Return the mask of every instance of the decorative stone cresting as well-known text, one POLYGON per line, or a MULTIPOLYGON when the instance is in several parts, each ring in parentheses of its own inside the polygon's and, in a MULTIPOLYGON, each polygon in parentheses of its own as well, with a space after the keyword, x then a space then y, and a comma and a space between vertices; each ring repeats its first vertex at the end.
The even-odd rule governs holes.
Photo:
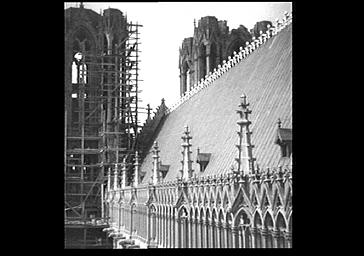
POLYGON ((239 53, 234 52, 232 57, 228 55, 228 60, 223 60, 223 65, 218 65, 218 69, 214 69, 214 72, 210 73, 202 79, 196 84, 192 86, 192 90, 188 91, 174 104, 170 108, 166 110, 166 114, 170 113, 172 112, 199 92, 213 84, 213 82, 236 65, 241 61, 246 58, 254 51, 266 42, 270 38, 276 35, 285 28, 292 23, 292 13, 284 12, 284 18, 281 20, 277 19, 275 23, 276 25, 272 27, 268 24, 268 30, 264 33, 261 32, 258 38, 253 37, 253 39, 250 43, 246 42, 246 46, 239 47, 239 53))

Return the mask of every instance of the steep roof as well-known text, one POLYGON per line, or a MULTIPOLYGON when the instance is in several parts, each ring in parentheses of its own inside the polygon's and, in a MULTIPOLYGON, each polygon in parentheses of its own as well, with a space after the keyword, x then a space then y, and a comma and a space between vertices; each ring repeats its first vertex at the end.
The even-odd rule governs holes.
MULTIPOLYGON (((236 132, 238 128, 236 122, 238 118, 236 111, 240 102, 240 95, 245 92, 252 111, 250 116, 252 136, 253 154, 261 168, 277 166, 280 162, 280 147, 274 143, 277 132, 277 121, 279 117, 282 122, 282 128, 292 128, 292 25, 289 25, 253 52, 245 59, 225 73, 210 86, 202 90, 172 112, 168 114, 161 129, 155 139, 159 145, 161 163, 171 166, 164 180, 174 180, 180 173, 182 156, 181 137, 186 123, 190 128, 191 134, 193 169, 198 176, 203 176, 219 174, 229 172, 231 165, 235 163, 234 159, 237 155, 238 136, 236 132), (203 173, 199 173, 199 166, 196 162, 197 152, 195 152, 198 146, 203 153, 211 153, 210 161, 203 173)), ((148 153, 141 166, 141 172, 146 172, 143 183, 150 181, 153 163, 152 154, 148 153)))
POLYGON ((283 141, 291 141, 292 139, 292 129, 279 128, 277 131, 276 143, 278 140, 283 141))

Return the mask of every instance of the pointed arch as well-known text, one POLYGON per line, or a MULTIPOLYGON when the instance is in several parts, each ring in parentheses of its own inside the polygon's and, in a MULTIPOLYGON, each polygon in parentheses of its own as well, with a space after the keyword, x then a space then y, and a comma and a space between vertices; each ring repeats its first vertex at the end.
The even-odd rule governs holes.
POLYGON ((212 212, 211 217, 214 222, 216 222, 218 218, 216 217, 218 216, 216 208, 214 207, 212 210, 212 212))
POLYGON ((287 222, 284 216, 281 211, 279 211, 276 217, 275 225, 275 229, 279 230, 280 231, 286 231, 287 227, 287 222))
POLYGON ((253 216, 254 216, 253 219, 253 227, 258 227, 259 229, 262 225, 262 219, 261 215, 258 210, 256 210, 253 216))
POLYGON ((251 222, 251 215, 248 210, 247 208, 241 207, 237 212, 235 215, 233 225, 234 223, 234 227, 238 227, 240 225, 249 225, 251 222))
POLYGON ((279 211, 276 217, 275 226, 275 231, 276 229, 279 234, 278 239, 278 248, 285 248, 286 246, 286 241, 284 235, 284 234, 287 230, 287 223, 285 218, 281 211, 279 211))
POLYGON ((248 208, 250 204, 250 200, 249 199, 245 193, 245 190, 242 188, 240 188, 236 194, 236 195, 233 201, 231 206, 231 210, 234 215, 238 212, 240 208, 248 208))
POLYGON ((268 210, 265 214, 264 219, 263 225, 265 229, 266 228, 270 230, 273 230, 274 226, 274 222, 272 216, 268 210))
POLYGON ((218 219, 220 223, 221 224, 225 222, 225 217, 226 219, 223 209, 219 209, 218 215, 218 219))
POLYGON ((200 213, 199 218, 200 218, 199 220, 200 224, 199 231, 200 237, 199 235, 200 244, 200 248, 205 248, 206 245, 205 240, 204 226, 203 224, 205 220, 205 210, 203 206, 201 207, 200 208, 200 213))
POLYGON ((182 61, 181 78, 181 95, 182 95, 186 92, 187 92, 191 90, 191 68, 189 63, 187 59, 186 59, 182 61))
POLYGON ((73 52, 73 54, 78 51, 94 52, 96 49, 96 43, 97 41, 96 34, 93 30, 93 29, 89 27, 86 23, 81 23, 83 24, 80 24, 70 32, 70 37, 72 46, 78 48, 76 49, 72 48, 73 52), (77 43, 74 42, 77 41, 77 43))
POLYGON ((209 58, 210 56, 210 61, 209 65, 210 63, 209 71, 212 72, 214 68, 216 68, 218 64, 217 59, 218 61, 217 52, 217 46, 215 42, 212 42, 210 46, 210 51, 209 58))
POLYGON ((199 80, 205 77, 207 68, 206 65, 206 55, 207 57, 206 50, 206 45, 205 47, 204 43, 201 43, 198 48, 198 57, 199 69, 199 73, 198 80, 199 80))
POLYGON ((206 214, 205 219, 207 221, 209 221, 211 216, 210 214, 210 210, 209 207, 206 207, 205 216, 206 214))

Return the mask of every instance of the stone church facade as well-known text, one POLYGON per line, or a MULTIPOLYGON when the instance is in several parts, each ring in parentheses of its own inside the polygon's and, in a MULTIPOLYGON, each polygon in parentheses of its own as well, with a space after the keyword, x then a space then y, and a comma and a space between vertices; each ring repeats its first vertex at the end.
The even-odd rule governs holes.
POLYGON ((214 17, 202 17, 195 28, 194 37, 184 39, 180 51, 180 84, 181 100, 171 108, 167 108, 163 99, 157 114, 158 128, 153 136, 153 144, 141 159, 136 151, 132 182, 127 182, 127 163, 119 170, 109 169, 104 201, 105 217, 109 219, 109 227, 104 230, 113 240, 113 248, 292 248, 292 242, 292 54, 292 15, 286 13, 283 19, 274 24, 267 22, 258 23, 250 33, 244 26, 230 32, 225 21, 219 21, 214 17))
POLYGON ((229 30, 226 20, 217 20, 217 18, 213 16, 207 16, 200 19, 197 25, 194 22, 194 36, 186 38, 183 41, 180 50, 179 66, 180 72, 180 95, 182 96, 201 80, 206 78, 211 73, 222 63, 235 53, 239 51, 239 47, 243 46, 252 41, 252 39, 259 36, 259 31, 266 32, 268 24, 273 25, 268 21, 257 22, 252 32, 249 32, 247 28, 241 25, 236 29, 229 30), (257 30, 260 30, 257 32, 253 32, 257 30))

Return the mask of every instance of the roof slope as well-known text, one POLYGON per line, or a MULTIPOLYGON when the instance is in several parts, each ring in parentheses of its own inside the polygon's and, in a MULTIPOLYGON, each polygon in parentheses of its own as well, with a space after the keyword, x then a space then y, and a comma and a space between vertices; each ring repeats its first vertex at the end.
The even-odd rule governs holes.
MULTIPOLYGON (((274 141, 276 137, 278 117, 282 122, 282 128, 292 128, 292 25, 291 24, 275 36, 271 38, 238 64, 223 75, 212 84, 198 93, 169 114, 155 140, 159 143, 161 164, 171 165, 164 180, 173 180, 180 174, 182 155, 181 139, 186 123, 190 128, 191 134, 193 169, 198 176, 212 175, 229 172, 238 151, 234 144, 238 144, 237 126, 238 115, 236 111, 240 102, 240 94, 245 93, 252 112, 249 117, 252 123, 250 127, 252 132, 253 155, 261 168, 278 166, 280 159, 280 148, 274 141), (203 173, 199 173, 200 168, 196 162, 197 152, 198 146, 201 153, 211 153, 210 161, 203 173)), ((147 172, 143 179, 143 183, 150 181, 153 161, 152 153, 148 153, 141 166, 141 172, 147 172)))

